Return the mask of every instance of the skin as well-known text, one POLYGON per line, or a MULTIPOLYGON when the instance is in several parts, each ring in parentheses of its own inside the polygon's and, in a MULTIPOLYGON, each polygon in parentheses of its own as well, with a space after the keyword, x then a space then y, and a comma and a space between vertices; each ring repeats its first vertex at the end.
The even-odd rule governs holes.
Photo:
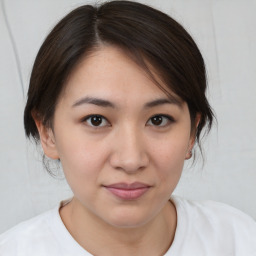
POLYGON ((93 255, 143 255, 162 255, 167 251, 173 240, 175 232, 177 219, 175 207, 169 199, 180 178, 185 158, 189 158, 189 152, 194 143, 194 136, 191 132, 191 122, 187 104, 183 102, 176 96, 168 103, 148 104, 160 99, 168 100, 167 95, 154 84, 144 71, 120 50, 114 47, 104 46, 85 58, 72 73, 59 100, 55 111, 53 125, 54 132, 50 129, 43 126, 40 120, 35 120, 40 134, 41 142, 45 153, 49 158, 60 159, 66 178, 74 194, 72 201, 59 210, 61 217, 66 227, 78 243, 93 255), (105 186, 121 182, 129 183, 140 182, 148 185, 149 189, 141 196, 134 200, 121 199, 110 192, 105 186), (97 115, 103 116, 97 127, 87 115, 97 115), (91 98, 104 100, 109 103, 99 101, 95 102, 91 98), (170 120, 162 115, 170 116, 170 120), (153 121, 155 115, 158 122, 153 121))

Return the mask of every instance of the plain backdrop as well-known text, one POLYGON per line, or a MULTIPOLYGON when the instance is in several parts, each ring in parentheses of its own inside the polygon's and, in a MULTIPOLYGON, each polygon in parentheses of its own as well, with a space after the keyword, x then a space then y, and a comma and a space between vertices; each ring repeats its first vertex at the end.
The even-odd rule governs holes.
MULTIPOLYGON (((218 121, 218 126, 214 125, 213 130, 203 143, 206 163, 202 166, 202 159, 199 155, 196 162, 191 168, 191 162, 187 162, 180 182, 174 193, 190 199, 202 200, 209 199, 223 202, 240 209, 256 219, 256 96, 256 0, 153 0, 140 2, 152 5, 169 14, 183 24, 196 41, 206 61, 209 83, 208 97, 215 111, 218 121)), ((69 198, 72 194, 64 179, 52 179, 43 168, 40 153, 40 148, 36 148, 30 141, 25 138, 23 126, 23 110, 25 103, 30 74, 34 59, 39 48, 47 34, 57 21, 71 10, 89 1, 67 0, 1 0, 0 13, 0 161, 0 194, 1 198, 0 223, 0 233, 20 222, 34 216, 55 206, 60 200, 69 198)))

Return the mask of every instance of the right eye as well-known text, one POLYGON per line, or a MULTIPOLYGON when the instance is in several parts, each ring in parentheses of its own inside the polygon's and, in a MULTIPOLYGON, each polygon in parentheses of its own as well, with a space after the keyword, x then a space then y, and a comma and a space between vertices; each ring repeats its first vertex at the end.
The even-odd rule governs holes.
POLYGON ((107 119, 100 115, 92 115, 85 117, 83 120, 84 123, 85 121, 87 125, 93 127, 104 127, 109 126, 109 121, 108 123, 107 119))

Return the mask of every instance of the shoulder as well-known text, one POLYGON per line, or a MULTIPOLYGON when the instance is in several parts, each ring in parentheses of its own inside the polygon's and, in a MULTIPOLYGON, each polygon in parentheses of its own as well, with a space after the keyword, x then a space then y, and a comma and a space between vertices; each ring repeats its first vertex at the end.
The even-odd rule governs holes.
POLYGON ((52 255, 56 256, 59 255, 63 256, 70 255, 89 255, 73 238, 66 228, 59 213, 59 209, 66 204, 70 202, 72 198, 61 201, 56 207, 27 221, 21 223, 11 229, 0 235, 0 256, 39 256, 52 255))
POLYGON ((227 204, 219 202, 208 200, 194 201, 196 200, 189 200, 182 198, 178 196, 173 196, 171 199, 177 207, 178 208, 190 213, 194 214, 198 214, 209 215, 213 217, 219 216, 221 218, 229 217, 233 216, 234 217, 238 217, 253 220, 252 218, 240 210, 227 204))
POLYGON ((38 241, 44 241, 46 238, 51 236, 50 220, 55 213, 56 209, 53 209, 37 216, 29 220, 22 222, 9 230, 0 235, 0 249, 1 255, 24 255, 21 253, 27 252, 32 248, 30 247, 36 245, 40 246, 40 242, 39 244, 38 241))
MULTIPOLYGON (((235 253, 229 255, 256 255, 256 223, 254 219, 241 211, 233 207, 223 203, 211 201, 196 201, 188 200, 175 196, 171 198, 176 207, 178 219, 177 226, 177 239, 183 237, 188 239, 188 236, 192 236, 189 241, 195 245, 199 240, 202 248, 205 244, 205 248, 213 248, 210 250, 216 250, 216 247, 223 251, 227 250, 227 251, 235 253), (238 254, 246 251, 249 254, 238 254)), ((217 250, 216 253, 220 253, 217 250)))
POLYGON ((199 201, 187 200, 176 196, 172 198, 172 200, 176 207, 178 214, 181 217, 185 218, 191 222, 191 225, 193 222, 199 224, 204 225, 214 226, 215 229, 225 230, 225 232, 232 231, 232 232, 237 231, 242 232, 240 231, 246 230, 246 232, 250 231, 254 234, 256 234, 256 223, 254 219, 238 209, 223 203, 208 200, 206 201, 199 201))

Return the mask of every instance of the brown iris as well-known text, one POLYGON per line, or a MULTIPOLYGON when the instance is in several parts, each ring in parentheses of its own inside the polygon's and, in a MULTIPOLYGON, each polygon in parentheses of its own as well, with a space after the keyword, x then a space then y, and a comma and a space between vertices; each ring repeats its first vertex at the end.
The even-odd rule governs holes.
POLYGON ((91 119, 91 124, 94 126, 99 126, 102 122, 102 117, 100 116, 92 116, 91 119))
POLYGON ((163 120, 164 119, 160 116, 155 116, 151 118, 152 125, 153 124, 157 126, 161 125, 163 120))

